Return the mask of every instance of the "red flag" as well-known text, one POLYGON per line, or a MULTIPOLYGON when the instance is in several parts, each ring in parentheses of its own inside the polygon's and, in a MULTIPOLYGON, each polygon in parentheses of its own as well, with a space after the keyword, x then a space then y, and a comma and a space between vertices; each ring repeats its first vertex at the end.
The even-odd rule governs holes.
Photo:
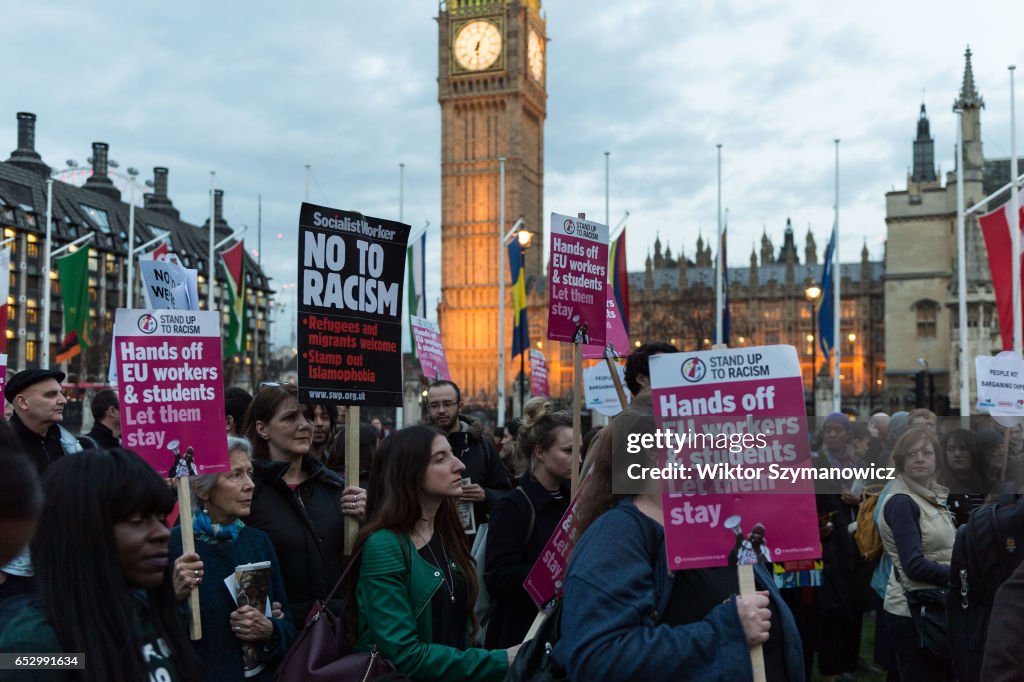
MULTIPOLYGON (((1010 229, 1010 206, 1008 202, 988 214, 979 216, 979 222, 985 242, 997 305, 1002 341, 1004 350, 1013 350, 1012 260, 1012 241, 1010 229)), ((1024 207, 1021 207, 1018 227, 1024 227, 1024 207)), ((1024 280, 1024 265, 1021 269, 1022 280, 1024 280)), ((1024 307, 1024 297, 1021 305, 1024 307)), ((1021 242, 1024 246, 1024 237, 1021 242)))

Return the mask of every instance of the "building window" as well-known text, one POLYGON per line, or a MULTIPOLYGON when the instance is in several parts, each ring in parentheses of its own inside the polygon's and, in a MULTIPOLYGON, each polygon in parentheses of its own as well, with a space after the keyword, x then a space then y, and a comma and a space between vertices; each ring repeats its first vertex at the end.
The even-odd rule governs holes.
POLYGON ((841 318, 846 319, 851 319, 856 317, 857 313, 857 301, 841 301, 841 318))
POLYGON ((27 256, 31 258, 38 258, 39 254, 39 247, 38 243, 27 243, 27 256))
POLYGON ((108 215, 105 210, 95 208, 81 203, 80 207, 90 220, 98 226, 104 234, 111 234, 111 230, 108 215))
POLYGON ((938 306, 936 302, 928 300, 921 300, 916 303, 914 307, 916 314, 917 338, 935 338, 937 334, 937 328, 938 306))
POLYGON ((35 341, 30 340, 26 340, 26 362, 36 362, 36 351, 37 345, 35 341))

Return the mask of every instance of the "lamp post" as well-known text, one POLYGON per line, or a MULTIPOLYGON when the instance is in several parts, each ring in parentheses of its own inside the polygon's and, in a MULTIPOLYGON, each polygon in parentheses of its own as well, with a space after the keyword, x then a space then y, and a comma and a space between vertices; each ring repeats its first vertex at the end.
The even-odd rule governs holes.
POLYGON ((812 346, 811 381, 811 416, 814 416, 815 408, 815 395, 817 368, 816 363, 817 331, 815 303, 821 295, 821 288, 816 285, 810 285, 805 290, 805 295, 809 303, 812 326, 811 342, 812 346))
MULTIPOLYGON (((504 335, 505 307, 505 269, 504 265, 506 256, 505 247, 518 232, 520 245, 528 246, 532 239, 532 233, 522 228, 525 219, 519 218, 507 233, 502 234, 499 244, 499 308, 498 331, 498 377, 497 426, 504 426, 505 374, 504 335)), ((501 159, 502 179, 504 174, 504 159, 501 159)), ((502 216, 504 212, 502 208, 502 216)))

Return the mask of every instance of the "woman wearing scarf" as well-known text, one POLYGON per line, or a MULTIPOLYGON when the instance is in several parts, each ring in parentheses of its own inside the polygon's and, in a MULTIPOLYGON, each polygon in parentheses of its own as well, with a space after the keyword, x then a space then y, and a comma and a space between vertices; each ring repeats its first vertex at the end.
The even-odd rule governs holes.
POLYGON ((230 472, 192 477, 193 525, 196 552, 182 555, 181 527, 173 528, 170 544, 170 555, 176 557, 173 578, 175 593, 179 600, 186 600, 194 589, 200 590, 202 639, 191 642, 202 661, 207 680, 222 682, 237 680, 271 680, 276 666, 294 638, 295 628, 288 608, 278 560, 269 537, 261 531, 245 525, 241 518, 249 515, 254 487, 249 441, 231 436, 228 440, 231 468, 230 472), (237 565, 270 561, 269 601, 273 602, 273 615, 268 617, 263 607, 237 606, 225 579, 234 574, 237 565))

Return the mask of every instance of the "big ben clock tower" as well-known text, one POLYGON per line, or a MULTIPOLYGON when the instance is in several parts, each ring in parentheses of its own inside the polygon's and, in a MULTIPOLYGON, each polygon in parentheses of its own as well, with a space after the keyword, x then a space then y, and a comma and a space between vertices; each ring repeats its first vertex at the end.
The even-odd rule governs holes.
MULTIPOLYGON (((442 120, 442 294, 438 318, 453 379, 461 385, 466 400, 494 403, 497 393, 499 239, 521 217, 536 237, 534 246, 526 251, 527 283, 542 273, 543 127, 546 114, 545 20, 540 16, 540 0, 446 0, 439 11, 439 98, 442 120), (499 160, 505 156, 505 226, 499 226, 499 160)), ((513 326, 511 288, 506 285, 505 358, 509 358, 513 326)), ((542 320, 540 313, 531 311, 532 340, 537 341, 542 320)), ((507 361, 506 387, 510 388, 520 363, 507 361)))

